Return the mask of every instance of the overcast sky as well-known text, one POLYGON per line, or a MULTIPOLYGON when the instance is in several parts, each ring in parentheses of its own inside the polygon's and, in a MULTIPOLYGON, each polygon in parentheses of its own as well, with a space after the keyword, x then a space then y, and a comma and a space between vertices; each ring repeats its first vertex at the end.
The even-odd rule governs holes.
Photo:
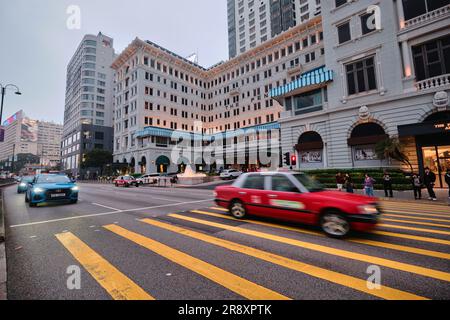
POLYGON ((66 67, 85 33, 96 34, 100 31, 114 39, 115 50, 118 54, 137 36, 144 40, 150 40, 182 56, 187 56, 195 52, 199 52, 199 63, 204 66, 209 66, 228 58, 226 0, 120 0, 18 0, 10 1, 2 0, 0 4, 0 84, 14 83, 19 86, 24 95, 18 97, 11 92, 6 95, 3 120, 22 108, 29 117, 40 120, 49 120, 62 123, 64 110, 66 67), (81 10, 81 30, 69 30, 65 24, 69 16, 66 12, 69 5, 78 5, 81 10))

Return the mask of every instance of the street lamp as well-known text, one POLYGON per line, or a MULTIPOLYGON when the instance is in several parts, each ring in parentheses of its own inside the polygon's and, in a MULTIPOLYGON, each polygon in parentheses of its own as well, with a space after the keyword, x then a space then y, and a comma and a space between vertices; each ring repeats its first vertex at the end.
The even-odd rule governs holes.
POLYGON ((17 95, 21 95, 20 89, 15 85, 13 84, 8 84, 5 86, 4 87, 1 83, 0 85, 1 91, 1 98, 0 117, 0 126, 2 123, 2 118, 4 101, 4 97, 6 93, 6 90, 11 87, 12 89, 13 87, 16 91, 15 94, 17 95))

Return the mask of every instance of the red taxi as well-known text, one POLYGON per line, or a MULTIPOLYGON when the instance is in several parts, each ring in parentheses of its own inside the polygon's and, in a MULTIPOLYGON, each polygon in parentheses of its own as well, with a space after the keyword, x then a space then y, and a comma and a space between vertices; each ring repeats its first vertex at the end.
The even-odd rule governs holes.
POLYGON ((116 187, 120 187, 120 186, 124 187, 128 187, 132 186, 139 187, 139 183, 134 177, 130 176, 121 176, 116 179, 113 182, 116 187))
POLYGON ((225 186, 220 186, 215 189, 215 202, 220 206, 228 209, 235 218, 242 219, 248 215, 252 215, 312 225, 318 225, 329 237, 341 238, 346 236, 351 230, 360 231, 368 231, 375 227, 381 213, 376 199, 369 197, 341 192, 324 190, 319 183, 304 173, 278 172, 267 172, 265 173, 250 173, 242 175, 233 185, 225 186))

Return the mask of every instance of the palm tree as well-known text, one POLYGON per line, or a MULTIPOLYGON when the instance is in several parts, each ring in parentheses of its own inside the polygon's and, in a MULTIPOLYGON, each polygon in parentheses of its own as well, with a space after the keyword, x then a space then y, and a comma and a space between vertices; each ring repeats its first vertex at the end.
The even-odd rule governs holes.
POLYGON ((390 159, 398 161, 409 166, 412 172, 414 171, 411 163, 408 156, 403 152, 403 147, 398 138, 387 138, 387 139, 379 142, 375 147, 375 151, 377 155, 380 160, 390 159))

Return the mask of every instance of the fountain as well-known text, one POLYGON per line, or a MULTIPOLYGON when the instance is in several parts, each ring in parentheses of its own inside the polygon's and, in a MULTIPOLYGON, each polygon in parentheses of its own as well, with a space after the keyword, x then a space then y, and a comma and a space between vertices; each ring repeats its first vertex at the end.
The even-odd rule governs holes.
POLYGON ((206 174, 202 173, 198 173, 194 171, 194 170, 189 164, 186 168, 185 172, 182 174, 178 175, 179 183, 183 185, 196 185, 208 182, 208 178, 206 174))

